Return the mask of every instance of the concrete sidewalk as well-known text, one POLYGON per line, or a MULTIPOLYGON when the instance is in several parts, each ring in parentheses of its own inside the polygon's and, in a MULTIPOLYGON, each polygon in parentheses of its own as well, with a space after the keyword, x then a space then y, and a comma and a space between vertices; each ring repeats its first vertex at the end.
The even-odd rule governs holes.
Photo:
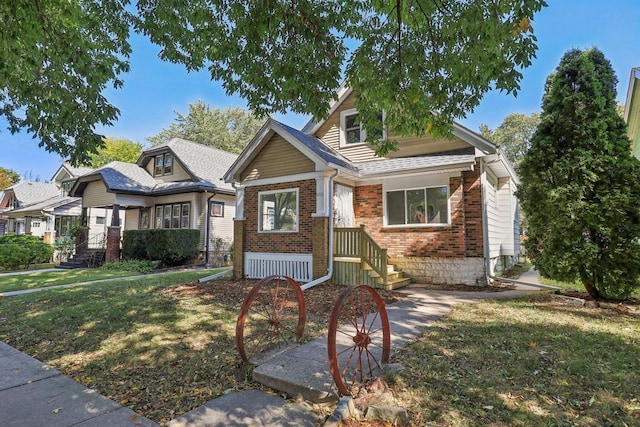
MULTIPOLYGON (((83 386, 43 363, 5 344, 0 341, 0 426, 153 426, 157 424, 83 386)), ((292 405, 279 396, 255 390, 225 394, 170 422, 170 427, 231 426, 316 426, 321 421, 307 404, 292 405)), ((312 402, 336 402, 338 398, 328 367, 326 336, 284 352, 255 368, 253 372, 254 380, 293 396, 300 395, 312 402)), ((524 286, 505 292, 459 292, 430 290, 418 285, 412 285, 399 291, 407 297, 403 300, 387 306, 390 324, 392 352, 405 346, 431 324, 450 311, 452 305, 487 299, 515 298, 538 290, 538 288, 524 286)), ((535 284, 538 279, 537 272, 533 271, 525 279, 535 284)))

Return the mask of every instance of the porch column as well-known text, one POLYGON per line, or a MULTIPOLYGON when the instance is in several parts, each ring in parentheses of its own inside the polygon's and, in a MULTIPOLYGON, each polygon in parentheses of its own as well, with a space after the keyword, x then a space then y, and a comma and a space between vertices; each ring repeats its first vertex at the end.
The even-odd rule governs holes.
POLYGON ((117 226, 109 226, 107 232, 106 252, 105 257, 106 262, 115 262, 119 261, 120 257, 120 247, 121 227, 117 226))
POLYGON ((31 229, 32 217, 28 216, 26 216, 25 219, 25 229, 24 234, 29 235, 31 234, 31 229))
POLYGON ((233 264, 233 276, 234 280, 238 280, 244 278, 244 237, 245 219, 234 219, 234 241, 233 264))
POLYGON ((13 218, 9 218, 8 221, 8 228, 6 231, 7 234, 16 234, 16 220, 13 218))
POLYGON ((317 279, 327 274, 329 262, 329 216, 314 216, 312 223, 312 235, 313 279, 317 279))
POLYGON ((119 215, 119 204, 114 204, 113 207, 112 211, 112 215, 111 226, 114 227, 118 227, 120 226, 119 215))

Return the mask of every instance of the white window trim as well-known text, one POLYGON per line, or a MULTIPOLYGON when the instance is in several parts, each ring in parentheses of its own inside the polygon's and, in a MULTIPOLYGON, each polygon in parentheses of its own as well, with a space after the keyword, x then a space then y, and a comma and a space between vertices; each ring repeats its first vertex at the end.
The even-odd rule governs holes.
POLYGON ((442 185, 430 185, 400 188, 388 188, 383 190, 383 228, 395 229, 402 228, 427 228, 446 227, 451 226, 451 205, 450 196, 451 198, 450 190, 448 185, 440 184, 442 185), (398 224, 390 225, 388 224, 387 195, 390 192, 417 190, 435 188, 440 188, 445 186, 447 193, 447 223, 426 223, 398 224))
POLYGON ((269 234, 274 233, 296 233, 299 231, 300 219, 300 215, 299 204, 300 200, 299 195, 299 188, 291 188, 279 190, 275 190, 263 191, 258 192, 258 219, 257 223, 258 233, 265 233, 269 234), (263 195, 276 194, 286 192, 295 192, 296 198, 296 219, 295 228, 292 230, 262 230, 262 215, 263 217, 261 199, 263 195))
MULTIPOLYGON (((366 140, 367 134, 366 130, 360 124, 360 137, 361 141, 354 143, 347 143, 346 134, 346 120, 347 116, 350 116, 355 114, 359 114, 359 111, 355 108, 340 111, 340 147, 352 147, 364 145, 366 144, 366 140)), ((385 140, 387 139, 385 122, 386 116, 383 110, 382 115, 382 139, 385 140)))

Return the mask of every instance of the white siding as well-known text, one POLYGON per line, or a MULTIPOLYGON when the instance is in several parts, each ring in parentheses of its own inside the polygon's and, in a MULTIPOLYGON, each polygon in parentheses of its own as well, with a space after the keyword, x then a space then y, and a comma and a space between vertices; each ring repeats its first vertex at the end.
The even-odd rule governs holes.
POLYGON ((486 179, 486 187, 485 192, 487 199, 486 203, 487 209, 487 213, 489 244, 489 251, 490 258, 494 258, 500 256, 501 240, 501 220, 498 203, 499 205, 498 188, 497 190, 498 181, 495 175, 487 168, 486 179))

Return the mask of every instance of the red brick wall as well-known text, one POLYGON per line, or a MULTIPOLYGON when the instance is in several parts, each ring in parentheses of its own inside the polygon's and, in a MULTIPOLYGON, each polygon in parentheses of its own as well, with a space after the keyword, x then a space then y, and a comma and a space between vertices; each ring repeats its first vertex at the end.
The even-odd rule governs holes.
POLYGON ((382 185, 361 186, 354 189, 354 205, 356 224, 364 224, 367 231, 381 247, 388 249, 389 257, 428 257, 432 256, 453 258, 472 257, 483 257, 481 186, 479 167, 474 171, 463 172, 462 177, 451 178, 449 183, 451 218, 451 225, 442 227, 421 227, 383 228, 383 216, 382 185))
POLYGON ((312 229, 313 223, 311 215, 315 212, 316 204, 316 180, 306 180, 286 183, 251 187, 245 187, 244 208, 245 219, 244 230, 245 241, 244 246, 244 252, 283 253, 312 253, 313 240, 312 229), (298 220, 298 232, 276 233, 258 233, 258 193, 261 191, 282 190, 298 188, 299 205, 298 220))

